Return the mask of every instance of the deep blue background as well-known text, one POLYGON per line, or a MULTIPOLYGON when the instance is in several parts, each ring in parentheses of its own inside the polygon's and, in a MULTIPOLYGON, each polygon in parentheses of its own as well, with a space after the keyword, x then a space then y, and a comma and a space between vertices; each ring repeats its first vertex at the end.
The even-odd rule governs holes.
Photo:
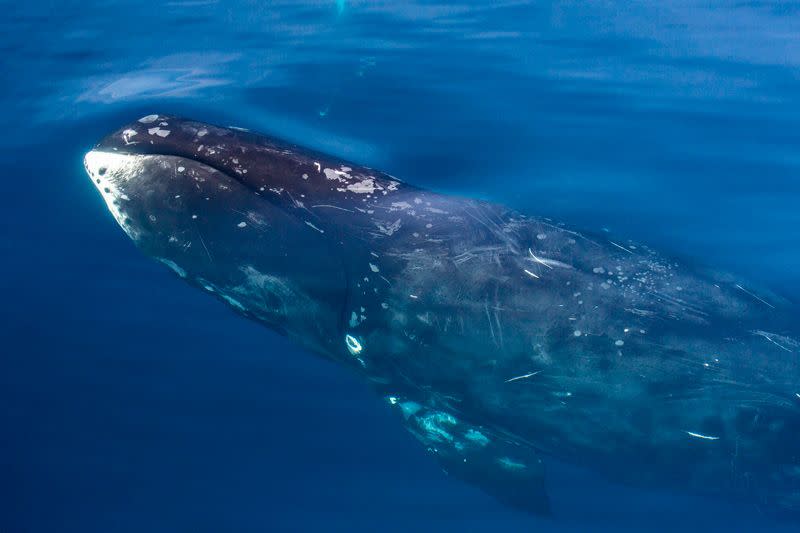
POLYGON ((163 112, 264 131, 390 172, 412 183, 455 194, 485 198, 593 230, 603 229, 735 274, 800 301, 800 37, 800 9, 791 3, 631 2, 467 2, 440 4, 431 2, 97 1, 33 1, 0 3, 0 296, 0 532, 441 531, 795 530, 747 505, 618 487, 562 465, 550 465, 556 519, 541 520, 506 509, 478 491, 447 478, 364 385, 345 372, 299 351, 267 330, 246 322, 142 256, 120 231, 81 169, 82 154, 103 135, 140 115, 163 112))

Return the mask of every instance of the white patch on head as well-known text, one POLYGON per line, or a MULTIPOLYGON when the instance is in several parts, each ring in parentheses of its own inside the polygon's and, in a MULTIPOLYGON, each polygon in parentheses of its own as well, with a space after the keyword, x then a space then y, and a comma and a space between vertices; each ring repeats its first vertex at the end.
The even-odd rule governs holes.
POLYGON ((379 272, 379 267, 376 265, 372 263, 369 263, 369 266, 372 272, 376 273, 379 272))
POLYGON ((106 203, 108 209, 120 226, 132 240, 137 241, 140 236, 129 223, 123 211, 124 204, 129 198, 124 191, 126 181, 137 174, 140 163, 144 156, 128 155, 92 150, 86 154, 84 161, 85 167, 87 172, 106 203), (113 174, 114 179, 108 179, 113 174))
POLYGON ((123 141, 127 144, 131 144, 130 139, 132 137, 137 135, 139 133, 135 130, 131 129, 127 129, 122 132, 122 137, 123 141))
POLYGON ((202 137, 208 134, 208 130, 204 129, 202 129, 198 131, 197 134, 198 137, 202 137))
POLYGON ((138 122, 143 123, 145 124, 154 122, 158 120, 159 116, 155 114, 151 114, 146 116, 139 119, 138 122))
POLYGON ((247 223, 243 221, 239 223, 238 222, 237 227, 242 228, 246 227, 247 225, 247 223))
POLYGON ((171 131, 162 129, 159 127, 155 127, 153 128, 149 128, 147 132, 151 135, 156 135, 163 138, 169 136, 170 132, 171 131))

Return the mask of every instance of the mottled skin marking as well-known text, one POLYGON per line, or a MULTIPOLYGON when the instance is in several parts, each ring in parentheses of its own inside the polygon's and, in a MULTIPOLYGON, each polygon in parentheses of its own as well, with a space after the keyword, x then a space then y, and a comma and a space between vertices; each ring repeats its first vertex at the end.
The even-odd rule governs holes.
POLYGON ((547 510, 540 453, 597 470, 614 479, 638 485, 670 486, 749 499, 791 510, 800 507, 800 463, 796 436, 800 434, 800 373, 796 310, 778 297, 734 279, 706 273, 663 256, 641 244, 573 230, 546 219, 525 216, 498 205, 440 195, 410 186, 382 173, 255 134, 153 114, 126 126, 102 141, 87 157, 87 170, 120 224, 144 251, 243 314, 291 337, 308 350, 339 362, 364 375, 399 412, 407 427, 450 471, 510 503, 539 513, 547 510), (147 134, 155 125, 168 136, 147 134))

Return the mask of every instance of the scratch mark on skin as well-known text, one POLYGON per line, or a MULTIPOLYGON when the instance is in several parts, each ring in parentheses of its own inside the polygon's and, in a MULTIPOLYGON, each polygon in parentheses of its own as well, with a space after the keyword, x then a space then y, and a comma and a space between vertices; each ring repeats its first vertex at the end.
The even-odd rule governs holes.
POLYGON ((498 289, 499 288, 495 287, 495 305, 493 308, 493 313, 497 328, 499 339, 500 348, 503 349, 504 345, 502 324, 500 320, 499 314, 503 309, 497 304, 498 298, 498 289))
POLYGON ((532 250, 529 248, 528 250, 530 255, 536 262, 541 264, 547 267, 548 268, 553 269, 553 267, 537 257, 537 256, 533 254, 532 250))
POLYGON ((573 269, 572 265, 567 264, 557 260, 546 258, 542 259, 533 254, 532 250, 529 247, 529 253, 531 257, 534 261, 551 269, 555 268, 555 267, 567 269, 573 269))
POLYGON ((505 383, 508 383, 513 382, 519 380, 526 379, 537 375, 543 371, 540 370, 538 371, 537 371, 518 376, 505 380, 505 383))
POLYGON ((616 243, 612 241, 609 241, 609 243, 618 248, 630 254, 633 254, 633 251, 632 251, 627 248, 616 243))
POLYGON ((324 230, 321 229, 315 226, 315 225, 308 221, 305 221, 305 224, 309 226, 315 230, 321 233, 324 233, 324 230))
POLYGON ((539 220, 538 223, 544 226, 546 226, 558 231, 566 233, 582 239, 594 245, 599 247, 601 245, 578 232, 569 230, 553 224, 549 223, 545 221, 539 220))
POLYGON ((771 304, 756 295, 749 291, 745 289, 740 285, 736 283, 735 287, 744 292, 750 296, 764 304, 773 309, 775 309, 775 307, 771 304))
POLYGON ((295 207, 298 208, 304 209, 308 211, 303 204, 303 203, 296 200, 294 198, 288 190, 286 190, 286 192, 295 207))
POLYGON ((498 346, 497 338, 496 340, 494 329, 492 323, 491 317, 489 311, 488 304, 485 304, 485 308, 486 316, 489 327, 491 337, 496 346, 497 344, 498 346))
POLYGON ((463 213, 482 225, 493 235, 494 235, 503 241, 508 248, 510 250, 514 253, 519 253, 519 251, 514 240, 509 237, 504 231, 504 228, 478 211, 477 213, 472 213, 470 209, 464 209, 463 213))
POLYGON ((540 277, 534 273, 526 269, 523 269, 525 273, 532 277, 536 279, 540 279, 540 277))
POLYGON ((209 259, 209 261, 213 263, 213 259, 208 248, 207 247, 202 236, 202 234, 199 229, 195 228, 197 229, 198 236, 203 247, 209 259))
POLYGON ((689 431, 686 431, 687 434, 692 437, 707 440, 719 440, 719 437, 714 436, 710 436, 697 433, 689 431))
POLYGON ((758 330, 760 331, 754 331, 753 333, 764 338, 773 344, 786 352, 793 353, 793 351, 780 344, 773 339, 768 333, 758 330))
POLYGON ((344 208, 332 205, 326 204, 316 204, 318 205, 313 205, 310 207, 315 208, 331 208, 353 213, 354 211, 344 208))

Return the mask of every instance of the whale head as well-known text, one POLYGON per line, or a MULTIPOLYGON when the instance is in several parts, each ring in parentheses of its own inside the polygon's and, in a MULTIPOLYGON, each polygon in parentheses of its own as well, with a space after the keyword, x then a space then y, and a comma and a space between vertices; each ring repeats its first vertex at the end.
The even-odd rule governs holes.
POLYGON ((84 158, 85 169, 118 224, 144 253, 160 261, 185 280, 217 296, 239 312, 257 320, 289 336, 314 352, 330 352, 328 344, 338 337, 347 282, 341 248, 329 222, 307 209, 304 202, 313 201, 313 188, 302 176, 317 169, 311 161, 299 160, 290 148, 243 132, 151 114, 121 128, 98 143, 84 158))

